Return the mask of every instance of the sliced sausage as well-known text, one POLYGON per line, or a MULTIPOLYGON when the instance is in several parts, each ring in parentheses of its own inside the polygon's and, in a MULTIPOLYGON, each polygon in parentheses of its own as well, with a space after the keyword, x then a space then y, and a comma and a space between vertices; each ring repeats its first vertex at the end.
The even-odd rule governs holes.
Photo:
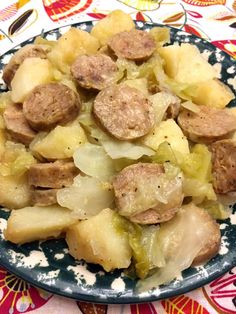
POLYGON ((103 54, 90 55, 92 56, 84 55, 78 56, 74 63, 72 64, 71 69, 72 76, 77 80, 78 84, 84 88, 89 89, 95 89, 100 90, 110 85, 116 81, 117 75, 117 68, 116 64, 110 57, 103 54))
POLYGON ((212 157, 213 186, 216 193, 224 194, 229 192, 236 191, 236 142, 232 140, 228 139, 229 140, 223 140, 215 142, 211 145, 212 157))
POLYGON ((13 139, 26 145, 29 145, 36 135, 35 131, 31 129, 27 121, 24 116, 22 108, 22 106, 18 104, 13 104, 15 105, 9 105, 4 112, 3 117, 5 122, 6 128, 13 139))
POLYGON ((31 201, 32 205, 41 206, 49 206, 57 203, 57 199, 56 197, 58 189, 33 189, 31 195, 31 201))
POLYGON ((10 61, 4 68, 2 77, 4 81, 7 85, 9 87, 11 86, 11 82, 17 70, 24 60, 27 58, 37 57, 42 59, 46 59, 46 52, 41 46, 33 44, 30 44, 23 47, 14 54, 10 60, 10 61))
POLYGON ((145 135, 153 128, 155 120, 154 111, 151 103, 140 91, 125 84, 113 85, 108 87, 100 92, 95 99, 93 110, 94 117, 105 130, 115 137, 121 140, 129 140, 138 138, 145 135))
POLYGON ((142 224, 154 224, 170 220, 175 214, 181 206, 183 200, 182 185, 182 180, 178 177, 169 180, 168 187, 163 179, 164 169, 162 165, 147 163, 138 163, 124 168, 116 177, 113 182, 113 184, 115 195, 116 206, 120 214, 127 217, 132 221, 142 224))
POLYGON ((141 30, 134 29, 132 30, 119 33, 115 34, 108 42, 108 47, 120 58, 125 58, 130 60, 139 61, 143 61, 149 58, 153 53, 156 47, 154 39, 152 38, 150 34, 146 32, 141 30))
POLYGON ((78 170, 75 166, 73 162, 58 161, 51 163, 41 163, 35 164, 30 167, 28 171, 28 180, 29 184, 36 187, 49 188, 62 188, 66 186, 70 186, 73 182, 73 178, 78 174, 78 170))
POLYGON ((193 112, 185 109, 179 114, 178 119, 178 123, 188 138, 195 142, 210 143, 217 140, 228 136, 232 131, 236 130, 236 117, 231 113, 229 109, 221 109, 204 106, 199 106, 199 112, 193 112))
POLYGON ((197 211, 199 216, 201 217, 202 222, 205 226, 206 230, 208 231, 207 234, 209 236, 205 236, 205 240, 203 244, 202 243, 202 248, 197 255, 193 261, 192 265, 197 265, 206 262, 212 258, 218 253, 220 246, 221 239, 220 226, 216 222, 209 214, 207 211, 194 205, 193 206, 195 207, 195 211, 197 211))
POLYGON ((183 198, 181 196, 178 203, 176 203, 177 205, 172 208, 164 208, 164 206, 161 207, 160 210, 153 209, 149 209, 145 211, 132 216, 130 218, 131 221, 136 223, 143 224, 154 224, 167 221, 174 217, 177 211, 180 207, 182 203, 183 198))
POLYGON ((65 85, 60 83, 50 83, 37 86, 27 97, 23 104, 23 112, 28 122, 32 128, 39 131, 42 130, 49 130, 53 128, 58 124, 62 124, 63 125, 72 120, 78 115, 81 104, 79 95, 71 89, 65 85))

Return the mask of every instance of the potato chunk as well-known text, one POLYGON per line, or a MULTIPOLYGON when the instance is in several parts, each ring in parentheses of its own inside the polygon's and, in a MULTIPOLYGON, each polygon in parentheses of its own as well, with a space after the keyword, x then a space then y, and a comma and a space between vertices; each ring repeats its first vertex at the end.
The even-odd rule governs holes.
POLYGON ((66 235, 66 240, 69 247, 69 251, 72 256, 77 259, 83 259, 88 262, 99 264, 107 271, 110 271, 116 268, 126 268, 130 265, 131 259, 131 249, 126 235, 118 232, 113 222, 117 214, 117 213, 110 209, 105 209, 97 215, 79 223, 69 228, 66 235))
POLYGON ((17 210, 12 211, 7 223, 7 228, 4 233, 6 239, 12 242, 17 244, 21 244, 37 240, 45 240, 53 237, 57 237, 63 233, 66 229, 77 221, 76 216, 68 209, 57 206, 51 206, 49 207, 27 207, 17 210))
POLYGON ((170 78, 174 78, 176 75, 178 71, 178 68, 180 56, 180 46, 178 45, 169 45, 171 46, 162 47, 158 49, 158 52, 160 55, 164 60, 164 68, 166 73, 170 78))
MULTIPOLYGON (((3 155, 5 150, 5 146, 6 138, 4 130, 0 128, 0 159, 3 155)), ((0 119, 0 124, 1 122, 1 117, 0 119)))
POLYGON ((91 31, 91 35, 95 37, 100 41, 101 45, 106 45, 107 42, 109 38, 116 34, 124 31, 128 31, 136 27, 131 17, 127 14, 120 10, 116 10, 112 12, 108 15, 108 16, 101 20, 93 27, 91 31))
POLYGON ((188 140, 187 139, 184 135, 182 131, 175 121, 173 119, 169 119, 165 121, 163 121, 158 125, 147 135, 142 139, 143 143, 149 147, 155 150, 157 150, 160 144, 164 142, 168 142, 173 150, 180 152, 183 154, 188 154, 189 152, 188 140))
POLYGON ((76 122, 66 126, 58 126, 47 134, 43 133, 39 134, 31 144, 30 147, 32 151, 48 159, 61 159, 68 158, 72 157, 74 152, 80 145, 85 143, 87 140, 85 133, 80 124, 76 122))
POLYGON ((14 208, 21 208, 29 205, 31 196, 30 192, 30 188, 27 181, 27 177, 26 175, 16 176, 17 175, 11 176, 4 176, 0 175, 0 205, 11 209, 14 208))
POLYGON ((94 54, 98 50, 99 46, 99 40, 92 36, 87 32, 76 28, 72 28, 60 37, 56 45, 52 49, 52 50, 48 55, 49 60, 60 70, 64 73, 70 73, 70 66, 78 55, 89 54, 94 54))
POLYGON ((37 86, 44 83, 47 83, 53 80, 53 69, 51 64, 48 60, 44 59, 36 58, 26 58, 16 72, 14 77, 11 83, 12 91, 11 97, 13 102, 18 103, 22 103, 25 99, 28 94, 37 86))
POLYGON ((165 70, 167 74, 176 81, 180 83, 191 85, 192 84, 198 84, 196 83, 207 81, 216 77, 216 72, 214 68, 202 57, 198 48, 190 44, 183 44, 180 46, 176 45, 159 48, 158 51, 161 56, 165 62, 165 70))
POLYGON ((203 105, 211 107, 222 108, 226 107, 226 106, 231 100, 235 98, 234 94, 233 93, 228 86, 216 79, 212 80, 210 80, 206 82, 199 84, 198 85, 196 89, 196 95, 192 98, 194 103, 198 105, 203 105))

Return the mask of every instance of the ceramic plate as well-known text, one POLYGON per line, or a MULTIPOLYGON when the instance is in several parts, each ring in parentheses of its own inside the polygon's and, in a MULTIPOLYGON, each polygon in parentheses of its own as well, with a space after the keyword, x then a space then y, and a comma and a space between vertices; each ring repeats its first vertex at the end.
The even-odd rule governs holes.
MULTIPOLYGON (((106 273, 98 266, 76 261, 69 255, 66 244, 64 240, 52 240, 44 242, 36 242, 19 246, 13 244, 5 241, 2 232, 5 227, 9 213, 0 208, 0 264, 11 272, 32 284, 53 293, 76 299, 98 303, 138 303, 157 300, 170 297, 187 292, 198 287, 203 286, 232 268, 236 263, 236 206, 232 207, 233 213, 228 219, 221 224, 222 240, 220 253, 213 259, 204 266, 196 268, 190 268, 182 273, 182 278, 174 281, 167 285, 164 285, 150 292, 138 293, 135 289, 136 282, 126 277, 122 272, 118 271, 110 273, 106 273)), ((178 30, 171 28, 171 42, 186 42, 194 44, 202 51, 210 63, 215 65, 219 72, 220 78, 232 88, 236 87, 236 81, 234 78, 236 74, 236 65, 234 60, 226 54, 207 42, 201 39, 178 30)), ((48 39, 56 39, 67 29, 64 27, 52 31, 44 35, 48 39)), ((20 48, 19 46, 4 55, 1 59, 0 64, 1 69, 8 61, 12 54, 20 48)), ((76 27, 89 31, 93 25, 93 21, 74 25, 76 27)), ((141 29, 149 29, 153 27, 153 24, 145 24, 142 22, 137 22, 137 27, 141 29)), ((0 86, 1 91, 7 90, 3 83, 0 86)), ((22 46, 33 41, 33 39, 22 44, 22 46)), ((231 106, 236 105, 232 102, 231 106)))

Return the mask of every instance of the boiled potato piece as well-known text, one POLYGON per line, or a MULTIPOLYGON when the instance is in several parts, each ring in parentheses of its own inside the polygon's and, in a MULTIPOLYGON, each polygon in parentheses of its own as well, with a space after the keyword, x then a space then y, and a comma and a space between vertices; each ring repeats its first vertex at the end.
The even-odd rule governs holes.
POLYGON ((166 73, 170 78, 174 78, 176 75, 178 71, 178 68, 180 56, 180 46, 178 45, 169 45, 171 46, 162 47, 158 49, 158 52, 160 56, 164 59, 164 68, 166 73))
POLYGON ((17 244, 21 244, 37 240, 45 240, 53 237, 55 238, 61 235, 68 227, 77 222, 78 219, 76 217, 70 210, 57 206, 52 206, 48 207, 27 207, 12 211, 8 220, 7 224, 7 228, 4 233, 6 239, 12 242, 17 244))
POLYGON ((193 102, 199 105, 204 105, 212 107, 220 108, 224 108, 231 100, 235 98, 234 94, 233 93, 228 86, 221 82, 217 79, 214 79, 200 84, 199 83, 196 89, 196 95, 193 96, 193 102))
POLYGON ((53 68, 51 64, 48 60, 44 59, 36 58, 26 58, 16 72, 14 77, 11 83, 12 90, 11 97, 13 102, 18 103, 22 103, 25 99, 28 94, 37 86, 44 83, 47 83, 53 80, 53 68))
POLYGON ((211 79, 216 78, 217 74, 215 69, 203 58, 198 48, 190 44, 183 44, 180 46, 170 46, 159 48, 158 51, 162 58, 164 59, 165 63, 164 67, 167 74, 177 82, 185 84, 192 85, 202 82, 207 81, 211 79))
POLYGON ((170 41, 170 30, 168 28, 164 27, 154 27, 150 29, 149 33, 153 38, 155 41, 157 47, 163 46, 165 43, 169 43, 170 41))
POLYGON ((36 137, 31 144, 30 147, 33 152, 42 156, 47 159, 60 159, 69 158, 73 156, 73 154, 78 147, 88 141, 84 131, 77 121, 73 123, 67 126, 58 126, 50 132, 48 134, 42 133, 37 136, 36 137))
POLYGON ((60 70, 64 73, 70 73, 70 66, 78 55, 87 54, 94 54, 99 48, 99 40, 92 36, 87 32, 76 28, 72 28, 60 37, 56 45, 52 49, 52 50, 48 55, 49 60, 60 70))
POLYGON ((165 121, 163 121, 158 125, 147 135, 142 140, 144 144, 151 148, 155 150, 157 150, 160 144, 166 141, 167 142, 171 145, 171 148, 175 151, 181 152, 182 154, 186 154, 190 153, 189 148, 188 141, 186 137, 184 135, 182 131, 175 121, 173 119, 169 119, 165 121))
MULTIPOLYGON (((5 150, 5 146, 6 138, 4 130, 0 128, 0 159, 3 155, 5 150)), ((1 120, 0 124, 2 122, 1 120)))
POLYGON ((24 173, 24 175, 18 176, 4 176, 0 175, 0 205, 11 209, 21 208, 29 205, 30 204, 31 194, 29 185, 28 184, 27 177, 24 173))
POLYGON ((113 222, 116 217, 117 213, 110 209, 105 209, 97 215, 86 220, 80 222, 68 229, 66 236, 66 240, 69 247, 69 251, 72 256, 77 259, 83 259, 88 262, 99 264, 107 271, 110 271, 116 268, 126 268, 130 265, 131 259, 131 249, 126 235, 120 233, 116 229, 113 222))
POLYGON ((108 16, 101 20, 93 27, 91 31, 91 35, 95 37, 99 40, 101 45, 105 45, 112 36, 120 32, 127 31, 131 30, 131 29, 135 28, 135 25, 131 17, 127 14, 120 10, 116 10, 112 12, 108 15, 108 16))

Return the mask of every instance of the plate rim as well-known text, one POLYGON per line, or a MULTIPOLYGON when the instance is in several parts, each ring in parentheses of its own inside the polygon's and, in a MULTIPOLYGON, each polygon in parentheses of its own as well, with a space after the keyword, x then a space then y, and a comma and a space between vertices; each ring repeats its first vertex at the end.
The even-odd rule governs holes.
POLYGON ((152 295, 147 296, 140 298, 136 296, 131 297, 123 295, 120 300, 117 296, 107 298, 108 300, 96 298, 97 296, 78 293, 79 298, 73 293, 68 293, 64 290, 59 289, 56 285, 52 285, 52 286, 42 283, 39 281, 27 279, 31 277, 23 276, 18 271, 18 267, 14 268, 3 262, 0 256, 0 266, 4 267, 7 271, 19 278, 25 281, 34 287, 39 288, 53 294, 53 295, 57 295, 68 298, 73 300, 91 303, 100 304, 112 304, 116 305, 129 304, 138 304, 149 303, 159 301, 178 296, 183 294, 188 293, 199 288, 203 287, 209 283, 219 278, 225 274, 233 268, 236 267, 236 262, 233 266, 228 265, 222 270, 218 272, 211 276, 209 281, 209 277, 202 279, 203 282, 204 279, 204 283, 202 286, 202 282, 196 283, 197 284, 192 284, 190 290, 186 287, 181 288, 177 288, 178 292, 173 294, 171 293, 175 290, 171 290, 170 292, 165 292, 166 296, 152 295), (116 299, 119 299, 119 302, 115 302, 116 299))
MULTIPOLYGON (((100 304, 139 304, 153 302, 162 300, 181 295, 187 293, 204 286, 214 280, 222 276, 236 266, 236 260, 232 264, 228 264, 220 270, 209 276, 201 279, 197 283, 193 283, 187 287, 177 288, 169 291, 164 292, 164 296, 150 293, 148 296, 139 297, 138 295, 132 296, 121 295, 121 299, 116 296, 106 296, 102 299, 96 298, 96 295, 84 294, 80 292, 76 293, 71 293, 61 289, 55 285, 50 286, 49 284, 38 281, 28 276, 26 272, 23 274, 17 267, 13 267, 10 263, 5 263, 0 253, 0 266, 4 267, 9 272, 32 285, 53 294, 65 297, 78 301, 90 302, 100 304)), ((199 41, 211 46, 216 50, 219 50, 230 62, 234 62, 236 65, 236 61, 228 54, 226 52, 215 46, 210 42, 193 34, 190 34, 180 29, 170 26, 153 22, 146 22, 133 20, 138 28, 145 28, 146 24, 149 27, 166 27, 174 31, 180 32, 184 35, 194 39, 199 39, 199 41)), ((7 54, 14 50, 19 46, 25 45, 33 40, 38 36, 58 32, 59 30, 70 26, 79 27, 84 24, 87 25, 91 25, 99 20, 87 20, 82 22, 75 22, 56 27, 52 29, 34 36, 23 41, 2 54, 0 58, 1 59, 7 54)))

